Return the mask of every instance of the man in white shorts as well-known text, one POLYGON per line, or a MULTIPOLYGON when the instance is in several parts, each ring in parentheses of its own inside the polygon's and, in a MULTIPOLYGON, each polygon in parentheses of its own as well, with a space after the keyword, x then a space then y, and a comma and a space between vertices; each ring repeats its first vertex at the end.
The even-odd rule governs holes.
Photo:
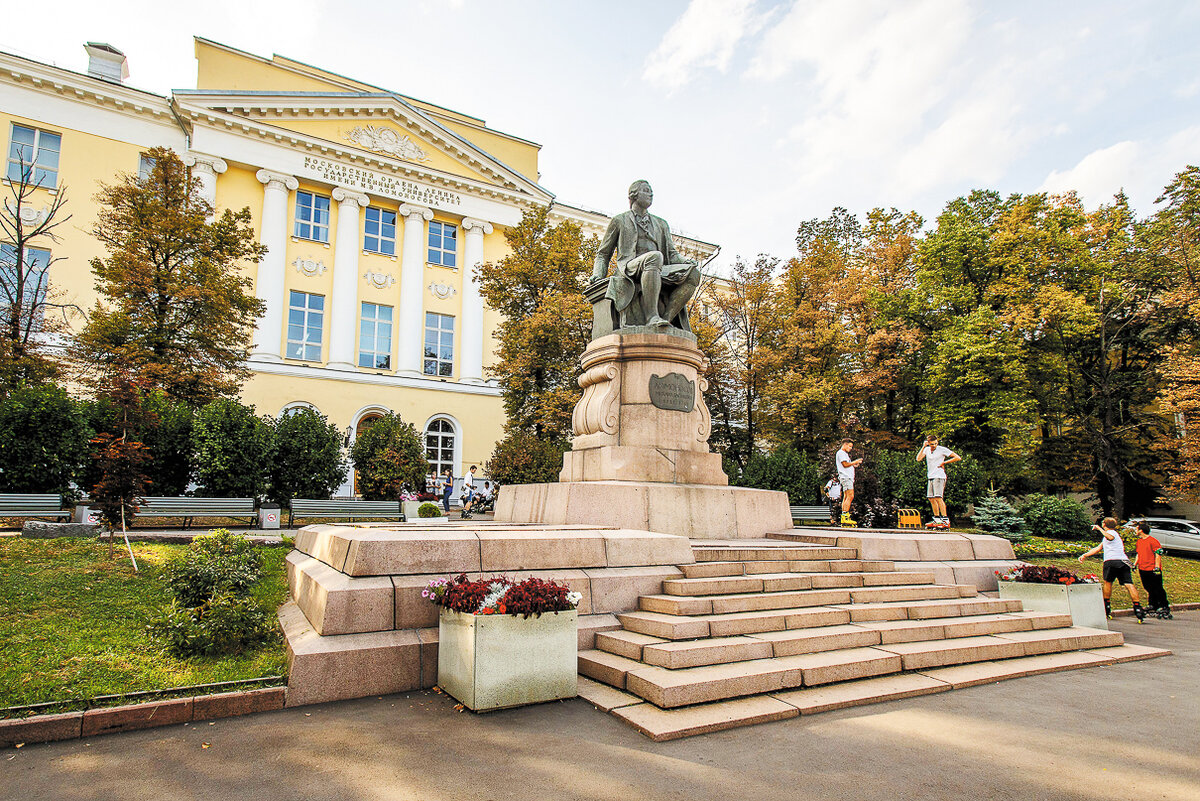
POLYGON ((937 435, 929 435, 917 456, 917 461, 925 461, 927 468, 927 496, 932 508, 933 519, 926 524, 926 528, 949 529, 950 525, 944 498, 945 485, 947 476, 944 465, 962 460, 960 456, 947 448, 940 446, 937 435))
POLYGON ((855 468, 862 463, 862 459, 852 460, 849 456, 854 443, 846 438, 835 455, 838 481, 842 489, 841 517, 840 524, 844 526, 854 526, 858 524, 850 517, 850 509, 854 496, 855 468))

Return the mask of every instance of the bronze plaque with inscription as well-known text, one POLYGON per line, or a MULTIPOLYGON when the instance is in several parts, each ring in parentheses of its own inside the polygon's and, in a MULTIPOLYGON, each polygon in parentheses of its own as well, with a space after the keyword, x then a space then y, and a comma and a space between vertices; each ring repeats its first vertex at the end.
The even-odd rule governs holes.
POLYGON ((695 404, 695 383, 679 373, 673 372, 663 376, 652 375, 649 380, 649 394, 652 404, 659 409, 691 412, 695 404))

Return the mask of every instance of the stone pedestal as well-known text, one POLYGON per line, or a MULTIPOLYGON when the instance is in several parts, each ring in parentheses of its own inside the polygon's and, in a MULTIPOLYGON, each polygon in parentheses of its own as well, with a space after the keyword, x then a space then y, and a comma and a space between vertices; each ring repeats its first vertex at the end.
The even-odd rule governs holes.
POLYGON ((595 339, 583 353, 580 384, 585 392, 574 410, 572 450, 566 453, 558 484, 506 486, 497 498, 496 521, 547 524, 593 524, 637 528, 695 538, 756 538, 792 528, 787 493, 728 486, 719 454, 709 452, 710 416, 703 399, 705 357, 691 340, 677 335, 626 331, 595 339))

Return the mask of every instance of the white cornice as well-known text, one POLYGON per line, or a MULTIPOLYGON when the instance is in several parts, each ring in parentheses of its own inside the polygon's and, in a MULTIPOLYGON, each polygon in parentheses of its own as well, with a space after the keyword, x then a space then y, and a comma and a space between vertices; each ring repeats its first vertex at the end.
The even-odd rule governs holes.
POLYGON ((127 115, 152 118, 159 122, 174 125, 174 120, 167 98, 60 68, 32 61, 0 51, 0 80, 36 91, 60 96, 73 101, 98 105, 127 115))
POLYGON ((444 392, 499 397, 502 391, 497 386, 466 384, 449 381, 382 374, 337 370, 280 362, 264 362, 252 360, 245 363, 246 367, 255 372, 297 378, 322 379, 401 388, 418 389, 436 392, 444 392))
POLYGON ((422 139, 431 143, 464 165, 497 181, 508 188, 535 195, 542 194, 548 199, 552 196, 535 183, 440 123, 432 115, 389 93, 359 92, 337 93, 308 92, 266 93, 212 92, 201 90, 176 90, 175 102, 182 106, 226 113, 235 116, 263 120, 301 117, 316 118, 359 118, 384 117, 422 139))
POLYGON ((547 204, 553 197, 539 187, 536 195, 529 194, 417 164, 358 149, 237 115, 177 103, 179 114, 195 125, 201 125, 331 158, 372 167, 408 178, 446 187, 466 194, 498 200, 506 204, 520 207, 547 204))

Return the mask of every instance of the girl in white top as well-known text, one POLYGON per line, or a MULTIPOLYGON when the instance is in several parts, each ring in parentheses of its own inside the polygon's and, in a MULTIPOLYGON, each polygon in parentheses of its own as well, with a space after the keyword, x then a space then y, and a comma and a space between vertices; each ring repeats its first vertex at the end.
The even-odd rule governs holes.
POLYGON ((1093 530, 1100 532, 1102 536, 1101 543, 1079 557, 1080 564, 1091 556, 1103 551, 1103 595, 1107 616, 1111 617, 1110 600, 1114 581, 1123 585, 1130 596, 1135 614, 1139 623, 1143 623, 1145 617, 1136 587, 1132 581, 1131 565, 1122 540, 1117 528, 1117 522, 1112 516, 1103 520, 1103 527, 1093 525, 1093 530))

